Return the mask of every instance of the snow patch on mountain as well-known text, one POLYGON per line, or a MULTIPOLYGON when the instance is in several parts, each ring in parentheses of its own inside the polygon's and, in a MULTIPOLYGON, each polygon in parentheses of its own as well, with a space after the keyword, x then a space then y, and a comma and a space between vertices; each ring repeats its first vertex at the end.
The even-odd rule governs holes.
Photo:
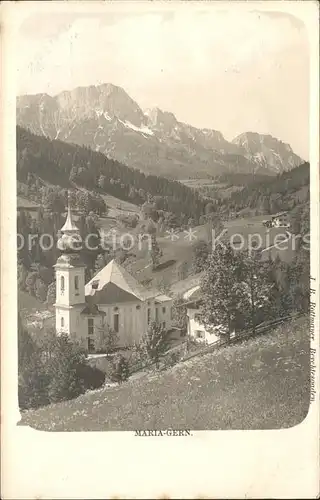
POLYGON ((154 133, 150 128, 146 126, 142 126, 138 127, 126 120, 127 121, 123 121, 119 119, 119 120, 125 127, 133 130, 137 132, 151 136, 155 134, 154 133))

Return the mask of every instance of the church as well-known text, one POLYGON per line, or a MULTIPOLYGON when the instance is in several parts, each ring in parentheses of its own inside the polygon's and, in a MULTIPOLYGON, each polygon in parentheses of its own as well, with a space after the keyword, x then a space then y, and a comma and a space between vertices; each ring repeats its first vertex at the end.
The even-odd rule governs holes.
POLYGON ((62 235, 58 241, 58 247, 61 253, 55 265, 56 285, 55 319, 57 333, 67 333, 71 339, 80 343, 88 352, 93 353, 103 350, 104 345, 105 331, 109 327, 117 334, 119 347, 128 347, 140 342, 151 321, 159 322, 167 330, 171 330, 172 314, 172 299, 158 291, 147 290, 121 266, 112 260, 87 283, 85 283, 85 266, 81 259, 80 232, 73 220, 70 205, 65 223, 61 230, 62 235))

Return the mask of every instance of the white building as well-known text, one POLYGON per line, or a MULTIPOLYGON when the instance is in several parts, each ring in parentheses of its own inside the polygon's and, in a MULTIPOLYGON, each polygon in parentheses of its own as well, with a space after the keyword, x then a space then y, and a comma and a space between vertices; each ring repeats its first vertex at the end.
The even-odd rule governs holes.
POLYGON ((186 304, 187 310, 187 332, 190 337, 194 340, 202 343, 211 344, 219 340, 218 336, 206 330, 205 326, 202 324, 200 315, 199 314, 199 308, 201 303, 200 290, 200 286, 196 286, 185 293, 183 297, 187 300, 186 304))
POLYGON ((81 247, 79 243, 79 230, 73 221, 70 207, 68 213, 66 221, 61 230, 63 234, 57 244, 62 253, 55 266, 56 274, 56 331, 66 333, 90 352, 95 352, 103 348, 105 332, 107 325, 118 334, 119 346, 130 346, 138 342, 146 331, 150 322, 154 321, 162 323, 165 329, 169 330, 171 326, 171 317, 172 299, 158 292, 146 290, 142 285, 121 266, 113 260, 85 285, 85 266, 81 260, 81 247))
MULTIPOLYGON (((219 325, 214 327, 209 331, 204 325, 201 320, 200 307, 202 300, 200 292, 200 286, 195 286, 184 294, 183 298, 187 301, 185 304, 187 308, 187 332, 190 337, 197 342, 201 343, 210 344, 214 343, 220 339, 220 334, 224 332, 227 328, 222 325, 219 325)), ((231 338, 235 335, 235 331, 231 333, 231 338)))
POLYGON ((288 216, 287 212, 280 212, 272 216, 272 226, 277 227, 290 227, 290 222, 289 224, 288 216))

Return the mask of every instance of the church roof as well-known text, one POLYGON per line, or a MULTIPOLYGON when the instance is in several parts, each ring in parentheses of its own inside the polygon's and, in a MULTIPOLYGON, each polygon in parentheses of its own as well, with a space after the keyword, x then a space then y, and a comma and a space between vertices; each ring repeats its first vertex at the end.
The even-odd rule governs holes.
POLYGON ((97 291, 101 291, 107 284, 111 283, 115 285, 119 288, 134 296, 141 301, 146 300, 148 293, 141 284, 120 265, 116 263, 114 259, 113 259, 88 282, 85 286, 85 296, 93 296, 97 291))
POLYGON ((162 294, 155 296, 155 300, 157 303, 161 303, 165 302, 170 301, 173 299, 167 295, 163 294, 162 294))

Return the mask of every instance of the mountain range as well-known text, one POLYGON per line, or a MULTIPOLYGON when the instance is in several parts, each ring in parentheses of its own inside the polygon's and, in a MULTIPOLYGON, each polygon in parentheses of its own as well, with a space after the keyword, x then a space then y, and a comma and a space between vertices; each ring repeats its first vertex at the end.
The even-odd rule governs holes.
POLYGON ((25 95, 17 96, 17 124, 38 135, 43 135, 52 140, 57 139, 67 142, 86 146, 103 153, 110 158, 147 173, 160 175, 175 179, 202 178, 229 173, 251 173, 273 175, 287 171, 301 164, 303 160, 293 152, 289 145, 274 137, 253 132, 246 132, 234 138, 231 142, 227 141, 219 131, 206 128, 197 128, 177 120, 173 113, 154 108, 144 110, 120 87, 108 83, 97 86, 80 87, 51 96, 47 94, 25 95))

